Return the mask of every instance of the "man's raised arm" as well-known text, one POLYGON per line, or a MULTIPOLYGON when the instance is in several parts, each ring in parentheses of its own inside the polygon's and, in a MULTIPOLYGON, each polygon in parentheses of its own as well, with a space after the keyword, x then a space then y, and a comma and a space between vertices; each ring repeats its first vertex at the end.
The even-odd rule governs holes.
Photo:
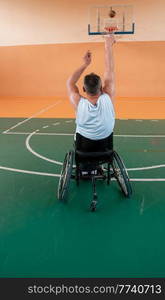
POLYGON ((105 37, 105 65, 104 82, 103 91, 109 95, 114 105, 115 89, 115 84, 114 67, 113 48, 113 44, 115 43, 115 39, 113 34, 111 34, 105 37))
POLYGON ((84 63, 68 78, 67 83, 67 88, 69 97, 71 102, 75 107, 76 108, 79 102, 81 96, 80 95, 78 88, 76 84, 79 79, 81 75, 91 62, 91 53, 92 52, 88 51, 87 52, 83 58, 84 63))

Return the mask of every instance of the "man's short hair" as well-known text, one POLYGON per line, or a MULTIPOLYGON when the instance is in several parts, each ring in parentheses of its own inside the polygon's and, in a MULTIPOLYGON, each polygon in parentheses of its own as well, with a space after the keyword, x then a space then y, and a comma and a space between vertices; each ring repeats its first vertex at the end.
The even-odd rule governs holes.
POLYGON ((85 90, 88 94, 95 95, 99 92, 102 84, 101 83, 101 79, 98 75, 94 73, 91 73, 87 75, 84 78, 84 86, 85 90))

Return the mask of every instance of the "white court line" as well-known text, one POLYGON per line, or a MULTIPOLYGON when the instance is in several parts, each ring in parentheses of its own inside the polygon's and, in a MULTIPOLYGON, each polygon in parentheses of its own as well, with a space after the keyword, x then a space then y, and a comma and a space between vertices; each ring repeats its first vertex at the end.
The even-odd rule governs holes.
POLYGON ((148 170, 152 169, 161 168, 165 167, 165 164, 161 165, 158 165, 146 167, 134 168, 127 168, 128 171, 135 171, 144 170, 148 170))
POLYGON ((159 137, 165 137, 165 135, 113 135, 116 137, 127 137, 131 138, 129 137, 133 138, 131 137, 136 138, 141 138, 142 137, 143 138, 148 137, 146 138, 159 137))
MULTIPOLYGON (((63 165, 63 163, 55 160, 50 159, 42 155, 41 155, 32 149, 29 142, 30 142, 31 137, 36 134, 37 131, 35 131, 31 133, 27 138, 25 142, 26 147, 31 153, 39 158, 52 163, 59 165, 63 165)), ((163 165, 158 165, 145 167, 133 168, 127 168, 127 171, 132 171, 147 170, 159 168, 165 167, 164 163, 163 165)))
MULTIPOLYGON (((165 135, 114 135, 114 137, 121 137, 136 138, 153 138, 151 137, 158 138, 164 138, 165 136, 165 135)), ((55 135, 59 136, 57 135, 66 136, 74 136, 74 134, 66 133, 45 133, 39 132, 41 133, 36 133, 36 135, 52 135, 57 136, 55 135)), ((8 134, 22 135, 20 134, 24 135, 28 135, 32 133, 33 132, 9 132, 5 133, 7 132, 2 132, 2 134, 6 134, 10 135, 8 134)))
MULTIPOLYGON (((50 162, 53 163, 60 165, 62 165, 62 162, 56 161, 48 158, 39 154, 32 149, 29 143, 30 139, 34 134, 38 135, 42 135, 42 133, 37 133, 38 130, 34 131, 35 132, 30 133, 26 140, 26 146, 29 151, 36 156, 42 159, 50 162)), ((144 170, 159 168, 164 167, 165 167, 165 165, 158 165, 154 166, 147 167, 135 168, 130 168, 126 169, 129 171, 144 170)), ((165 181, 165 179, 130 179, 133 181, 165 181)), ((54 133, 52 134, 45 134, 48 135, 62 135, 60 134, 54 133)), ((65 135, 72 135, 73 137, 73 134, 62 134, 65 135)), ((151 137, 150 135, 149 137, 151 137)), ((155 137, 157 137, 156 135, 155 137)))
POLYGON ((0 169, 9 171, 21 173, 30 174, 45 176, 60 177, 60 174, 55 174, 49 173, 39 172, 26 170, 20 169, 10 168, 8 167, 0 166, 0 169))
POLYGON ((144 196, 143 196, 140 206, 140 215, 142 215, 144 211, 144 198, 145 200, 144 196))
POLYGON ((134 181, 138 182, 142 181, 143 182, 153 182, 153 181, 157 182, 161 182, 165 181, 165 178, 130 178, 130 181, 134 181))
MULTIPOLYGON (((56 105, 60 103, 62 101, 59 101, 54 104, 46 108, 35 114, 29 118, 24 120, 25 121, 20 122, 14 126, 3 132, 5 134, 24 134, 29 135, 26 140, 26 145, 29 151, 40 158, 59 165, 62 165, 62 163, 54 160, 49 159, 41 155, 36 152, 30 147, 29 142, 30 139, 34 134, 39 135, 67 135, 72 136, 75 134, 55 133, 37 133, 38 130, 35 131, 31 133, 23 132, 10 132, 8 131, 18 126, 23 123, 24 123, 38 115, 56 105)), ((0 169, 9 171, 22 173, 29 174, 39 175, 43 176, 47 176, 60 177, 60 174, 55 174, 40 172, 26 170, 11 168, 0 166, 0 169)), ((130 181, 135 181, 139 182, 143 181, 148 182, 160 182, 165 181, 165 178, 130 178, 130 181)), ((113 136, 120 137, 165 137, 165 135, 115 135, 113 136)), ((164 167, 165 165, 158 165, 160 166, 155 166, 140 168, 131 168, 126 170, 140 170, 149 169, 153 168, 164 167)))
POLYGON ((63 101, 60 100, 58 101, 57 102, 50 105, 37 112, 30 117, 22 121, 11 127, 3 132, 3 133, 7 133, 11 130, 26 122, 39 115, 45 112, 51 108, 57 105, 63 101))
MULTIPOLYGON (((36 135, 51 136, 74 136, 74 134, 64 133, 45 133, 39 132, 41 133, 36 133, 36 135)), ((20 135, 28 135, 34 133, 32 132, 13 132, 3 133, 2 131, 2 134, 11 135, 9 134, 13 135, 11 134, 20 135)))
POLYGON ((25 142, 27 148, 31 153, 39 158, 58 165, 63 165, 63 163, 58 161, 53 160, 39 154, 32 149, 29 143, 30 140, 33 135, 37 133, 36 132, 35 130, 34 132, 30 134, 27 138, 25 142))
POLYGON ((60 124, 60 122, 55 122, 57 123, 52 123, 52 125, 56 126, 60 124))
MULTIPOLYGON (((20 169, 11 168, 2 166, 0 166, 0 169, 8 171, 21 173, 28 174, 38 175, 45 176, 56 177, 60 177, 60 174, 56 174, 40 172, 26 170, 20 169)), ((164 182, 165 180, 165 178, 130 178, 130 181, 134 181, 141 182, 141 181, 148 182, 164 182)), ((112 180, 115 180, 113 177, 112 180)))

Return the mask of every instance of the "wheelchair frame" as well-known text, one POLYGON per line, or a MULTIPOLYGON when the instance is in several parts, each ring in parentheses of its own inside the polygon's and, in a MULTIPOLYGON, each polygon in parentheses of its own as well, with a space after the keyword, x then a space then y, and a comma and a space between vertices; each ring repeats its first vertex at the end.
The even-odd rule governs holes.
POLYGON ((78 187, 80 180, 88 179, 92 182, 93 197, 90 206, 90 210, 94 212, 96 208, 98 202, 98 198, 96 190, 96 180, 105 180, 109 186, 111 178, 115 178, 120 186, 122 192, 125 197, 130 197, 132 194, 132 189, 127 171, 123 162, 121 158, 117 152, 113 150, 109 150, 104 152, 83 152, 76 150, 71 150, 66 153, 61 172, 58 187, 58 194, 57 196, 60 201, 66 202, 69 188, 70 179, 75 179, 78 187), (99 166, 106 165, 108 166, 103 168, 99 166), (75 166, 72 165, 75 160, 75 166))

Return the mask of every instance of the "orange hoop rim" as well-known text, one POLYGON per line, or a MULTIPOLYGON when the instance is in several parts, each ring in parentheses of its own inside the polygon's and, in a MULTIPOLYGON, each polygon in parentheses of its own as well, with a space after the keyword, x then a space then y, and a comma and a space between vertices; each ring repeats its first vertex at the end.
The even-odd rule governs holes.
POLYGON ((118 27, 116 26, 107 26, 104 28, 106 32, 112 33, 118 30, 118 27))

